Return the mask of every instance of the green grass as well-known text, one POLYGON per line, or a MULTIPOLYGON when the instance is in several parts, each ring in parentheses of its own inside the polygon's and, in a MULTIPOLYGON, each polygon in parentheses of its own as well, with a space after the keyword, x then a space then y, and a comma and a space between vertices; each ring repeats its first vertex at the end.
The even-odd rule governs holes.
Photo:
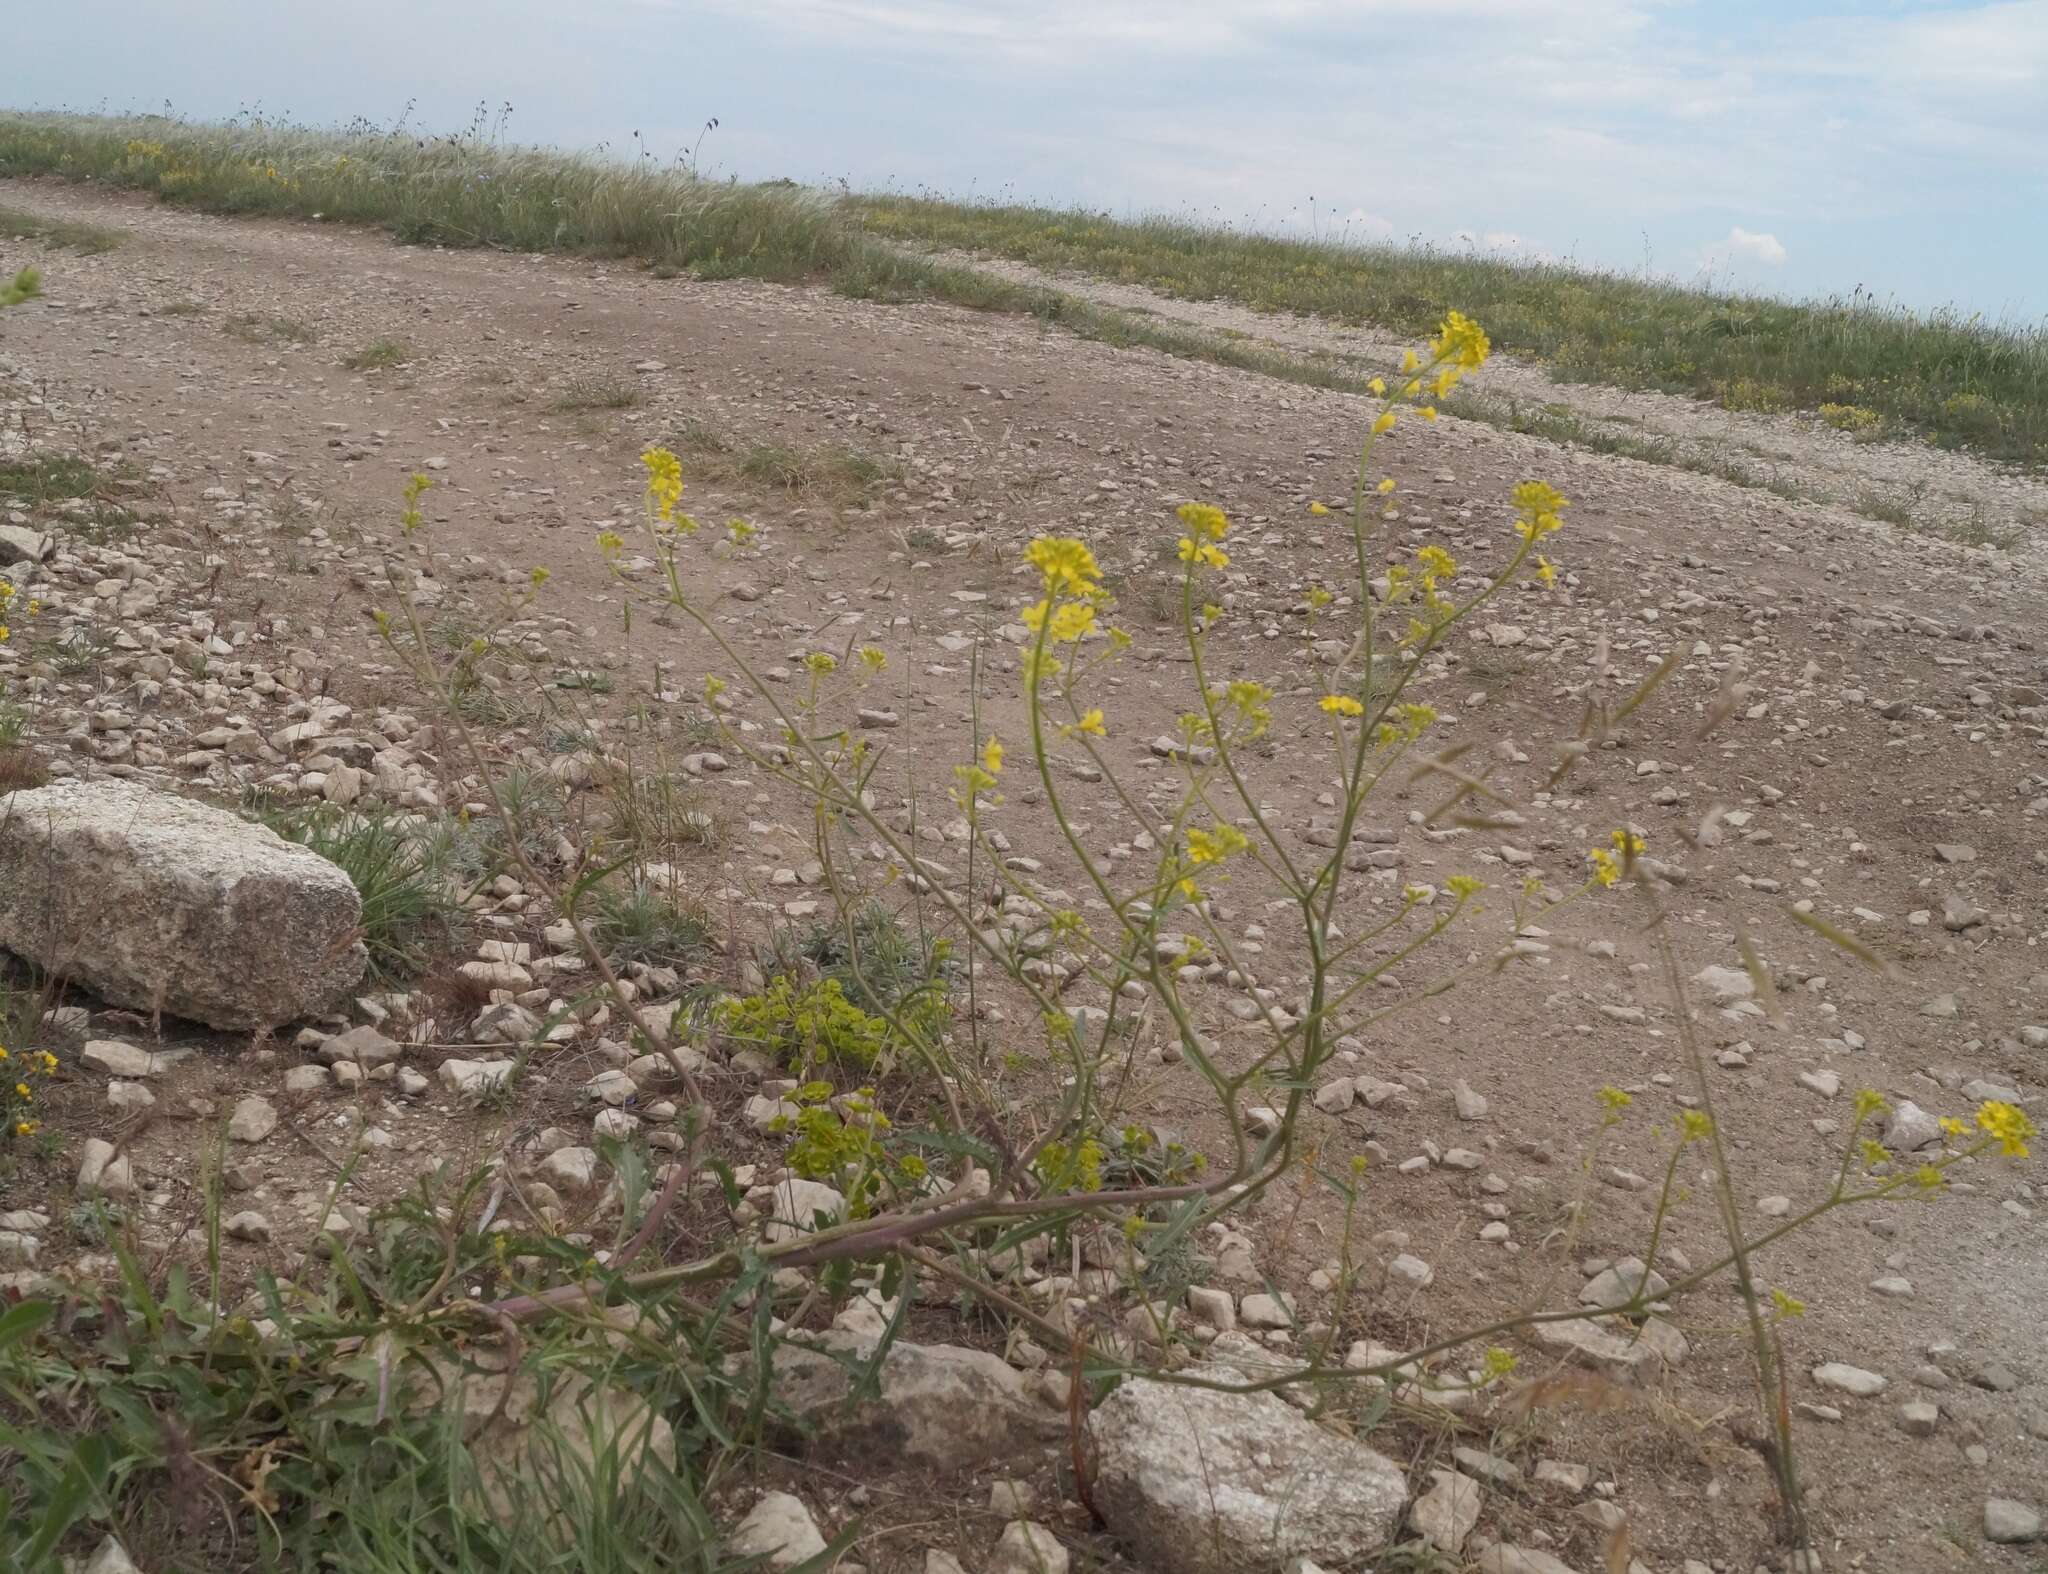
POLYGON ((293 808, 264 815, 265 823, 286 839, 300 843, 345 871, 362 899, 362 936, 376 974, 389 981, 418 976, 450 942, 456 904, 427 843, 413 826, 379 813, 349 813, 323 807, 309 810, 293 808))
POLYGON ((34 508, 56 501, 90 497, 100 488, 103 478, 88 461, 68 456, 44 456, 9 462, 0 462, 0 497, 17 497, 34 508))
POLYGON ((621 959, 681 967, 710 954, 713 933, 703 909, 642 883, 603 888, 596 897, 593 931, 603 950, 621 959))
POLYGON ((1921 316, 1861 295, 1802 302, 1709 293, 1636 277, 1556 265, 1508 262, 1464 252, 1280 239, 1219 225, 1165 217, 1122 221, 1088 212, 889 196, 847 199, 870 233, 889 240, 994 253, 1049 271, 1072 271, 1138 285, 1184 300, 1228 300, 1260 311, 1310 313, 1343 323, 1371 323, 1409 337, 1425 334, 1453 307, 1481 321, 1498 348, 1543 361, 1561 378, 1689 393, 1742 409, 1849 407, 1904 421, 1938 442, 1975 446, 1996 457, 2036 464, 2048 458, 2048 329, 1999 327, 1949 310, 1921 316))
POLYGON ((403 364, 412 359, 416 352, 407 341, 395 338, 379 338, 345 358, 342 363, 346 369, 362 371, 389 369, 403 364))
POLYGON ((23 240, 38 240, 51 247, 88 255, 103 253, 118 247, 125 239, 123 232, 80 222, 45 219, 12 207, 0 205, 0 239, 23 240))

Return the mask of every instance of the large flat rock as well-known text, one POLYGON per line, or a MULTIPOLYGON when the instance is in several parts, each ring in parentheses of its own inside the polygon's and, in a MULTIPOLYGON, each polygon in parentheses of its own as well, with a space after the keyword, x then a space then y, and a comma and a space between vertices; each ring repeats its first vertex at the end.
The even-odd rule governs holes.
POLYGON ((60 782, 0 797, 0 947, 97 992, 107 1003, 240 1030, 275 1026, 331 1008, 363 977, 368 957, 360 938, 361 901, 346 873, 318 855, 223 810, 128 782, 60 782))

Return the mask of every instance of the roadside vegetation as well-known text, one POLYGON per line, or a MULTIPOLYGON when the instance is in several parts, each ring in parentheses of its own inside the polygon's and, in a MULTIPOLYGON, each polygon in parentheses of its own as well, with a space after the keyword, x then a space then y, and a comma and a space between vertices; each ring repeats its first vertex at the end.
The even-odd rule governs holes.
POLYGON ((1559 264, 1505 260, 1473 251, 1280 238, 1198 220, 1154 216, 1125 221, 1082 210, 957 202, 927 197, 861 195, 845 199, 869 233, 900 242, 993 253, 1050 272, 1076 272, 1141 286, 1178 299, 1231 301, 1260 311, 1310 314, 1350 325, 1369 323, 1404 336, 1426 332, 1453 304, 1483 317, 1499 349, 1544 363, 1558 379, 1695 395, 1736 411, 1814 410, 1831 426, 1863 437, 1904 426, 1943 446, 1969 446, 1997 458, 2038 465, 2048 454, 2048 329, 1999 325, 1948 310, 1922 315, 1862 293, 1799 302, 1713 293, 1645 277, 1559 264))

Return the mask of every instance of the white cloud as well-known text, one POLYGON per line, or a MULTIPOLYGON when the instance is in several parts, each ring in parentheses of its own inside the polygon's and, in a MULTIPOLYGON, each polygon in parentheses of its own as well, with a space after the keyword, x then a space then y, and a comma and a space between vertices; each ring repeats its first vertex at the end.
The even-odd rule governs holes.
POLYGON ((1780 266, 1787 260, 1787 250, 1772 233, 1755 233, 1735 225, 1722 245, 1731 256, 1756 261, 1768 266, 1780 266))

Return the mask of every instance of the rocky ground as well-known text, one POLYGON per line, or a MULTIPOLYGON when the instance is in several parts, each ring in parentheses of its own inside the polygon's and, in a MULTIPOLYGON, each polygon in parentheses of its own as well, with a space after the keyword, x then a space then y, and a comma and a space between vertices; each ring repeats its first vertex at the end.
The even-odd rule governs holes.
MULTIPOLYGON (((856 700, 884 757, 873 787, 945 882, 961 880, 951 813, 929 813, 982 729, 1022 739, 1012 620, 1036 591, 1019 552, 1040 531, 1085 536, 1102 559, 1136 643, 1097 696, 1134 801, 1171 803, 1179 777, 1151 747, 1192 698, 1168 590, 1178 501, 1216 502, 1237 522, 1211 660, 1280 694, 1256 791, 1307 851, 1327 792, 1302 595, 1339 577, 1360 400, 1044 332, 1028 320, 550 258, 408 250, 325 226, 224 221, 78 190, 0 182, 0 201, 122 231, 112 252, 40 256, 48 298, 0 321, 0 456, 84 454, 107 480, 88 500, 0 504, 0 569, 39 610, 0 651, 0 690, 29 695, 30 736, 55 778, 128 778, 227 804, 247 795, 481 816, 489 805, 448 721, 402 670, 372 617, 409 597, 450 646, 509 618, 475 729, 496 762, 558 785, 572 843, 604 759, 660 757, 717 833, 674 870, 730 933, 711 974, 738 983, 747 943, 826 904, 801 800, 721 750, 701 679, 728 666, 682 622, 632 618, 594 539, 639 517, 639 450, 662 441, 684 453, 689 509, 757 526, 744 550, 690 549, 686 590, 770 683, 799 683, 804 654, 871 642, 891 658, 856 700), (401 490, 416 470, 434 478, 416 537, 401 531, 401 490)), ((2048 1065, 2048 672, 2039 557, 1900 532, 1839 509, 1446 418, 1385 440, 1402 501, 1388 551, 1440 542, 1482 574, 1508 552, 1508 488, 1538 475, 1572 499, 1556 589, 1514 591, 1417 679, 1448 741, 1471 744, 1520 818, 1494 830, 1426 828, 1429 786, 1395 783, 1344 919, 1363 927, 1409 883, 1486 879, 1499 906, 1408 985, 1512 946, 1512 960, 1364 1034, 1308 1118, 1325 1159, 1372 1158, 1360 1225, 1366 1280, 1345 1306, 1333 1294, 1341 1212, 1319 1188, 1280 1189, 1204 1245, 1188 1321, 1232 1368, 1299 1342, 1269 1292, 1371 1344, 1410 1348, 1529 1304, 1568 1307, 1643 1244, 1673 1115, 1696 1098, 1640 900, 1621 891, 1511 935, 1508 896, 1527 879, 1569 888, 1612 826, 1645 834, 1753 1230, 1826 1191, 1859 1087, 1885 1094, 1901 1158, 1991 1095, 2040 1113, 2048 1065), (1672 678, 1555 789, 1546 779, 1589 699, 1619 700, 1673 653, 1672 678), (1745 934, 1776 975, 1775 1021, 1734 973, 1745 934), (1586 1174, 1604 1084, 1635 1098, 1586 1174), (1797 921, 1796 908, 1848 933, 1889 965, 1871 969, 1797 921)), ((475 947, 419 986, 369 987, 346 1017, 210 1033, 78 996, 46 1028, 65 1065, 42 1104, 58 1153, 0 1181, 0 1242, 19 1283, 110 1268, 68 1222, 91 1190, 125 1197, 166 1250, 191 1232, 203 1118, 230 1118, 231 1262, 290 1268, 324 1222, 343 1233, 433 1163, 514 1149, 567 1221, 599 1186, 592 1131, 671 1137, 672 1092, 624 1046, 555 913, 509 873, 471 899, 475 947), (568 1016, 511 1101, 485 1096, 506 1055, 560 1005, 568 1016), (352 1151, 367 1154, 330 1212, 329 1189, 352 1151)), ((805 1469, 734 1518, 877 1522, 854 1554, 870 1569, 1193 1566, 1173 1527, 1118 1496, 1148 1438, 1251 1427, 1253 1456, 1310 1461, 1288 1479, 1336 1543, 1361 1498, 1412 1496, 1405 1528, 1494 1570, 1777 1567, 1740 1301, 1720 1282, 1678 1299, 1654 1354, 1521 1338, 1520 1404, 1408 1416, 1325 1493, 1296 1412, 1161 1420, 1184 1391, 1120 1396, 1101 1419, 1103 1534, 1034 1440, 952 1477, 935 1517, 927 1470, 805 1469), (1585 1393, 1541 1375, 1585 1368, 1629 1381, 1585 1393)), ((2039 1171, 1982 1161, 1936 1196, 1840 1214, 1762 1257, 1759 1274, 1807 1307, 1782 1329, 1809 1513, 1824 1568, 2034 1570, 2048 1487, 2048 1369, 2033 1316, 2048 1292, 2039 1171)), ((1292 1003, 1305 963, 1268 891, 1243 874, 1218 896, 1267 1003, 1292 1003)), ((1062 795, 1098 855, 1142 862, 1154 830, 1071 756, 1062 795)), ((778 1143, 747 1120, 760 1078, 723 1062, 703 1069, 728 1118, 718 1138, 772 1210, 778 1143)), ((1216 1113, 1190 1067, 1151 1053, 1133 1116, 1217 1146, 1216 1113)), ((1202 1033, 1247 1059, 1267 1032, 1243 978, 1197 985, 1202 1033)), ((1011 850, 1073 883, 1039 793, 1019 784, 992 813, 1011 850)), ((1657 1267, 1673 1279, 1717 1252, 1708 1185, 1694 1173, 1657 1267)), ((999 1080, 1028 1101, 1037 1035, 996 995, 978 1028, 1016 1063, 999 1080)), ((1024 1341, 1017 1393, 1058 1421, 1065 1379, 1024 1341)), ((642 964, 629 982, 659 1003, 695 980, 642 964)), ((767 707, 734 688, 726 724, 766 738, 767 707)), ((1025 1271, 1047 1304, 1090 1288, 1076 1272, 1025 1271)), ((937 1312, 919 1338, 987 1344, 937 1312)))

